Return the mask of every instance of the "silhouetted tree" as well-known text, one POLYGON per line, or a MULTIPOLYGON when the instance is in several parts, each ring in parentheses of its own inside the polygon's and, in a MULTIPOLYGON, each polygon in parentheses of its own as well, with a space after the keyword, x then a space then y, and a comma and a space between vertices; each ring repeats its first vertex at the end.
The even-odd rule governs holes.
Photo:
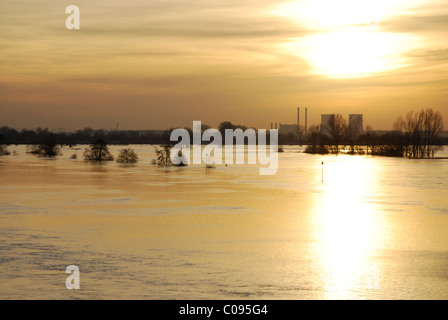
POLYGON ((61 155, 60 149, 56 141, 56 135, 47 131, 49 130, 47 129, 36 128, 36 132, 38 136, 39 143, 32 145, 27 145, 27 153, 35 154, 46 157, 53 157, 61 155))
POLYGON ((341 143, 341 139, 345 134, 348 126, 347 123, 346 119, 340 114, 335 114, 330 120, 328 126, 329 124, 329 129, 330 137, 332 138, 332 142, 334 146, 334 153, 339 153, 339 146, 341 143))
POLYGON ((229 121, 224 121, 219 124, 218 129, 223 137, 225 136, 225 130, 228 129, 235 129, 235 126, 229 121))
POLYGON ((161 136, 163 143, 163 144, 168 145, 172 145, 171 139, 170 139, 172 131, 176 130, 174 129, 176 128, 172 128, 164 130, 161 136))
POLYGON ((170 156, 171 150, 171 146, 169 145, 164 145, 159 148, 155 146, 154 145, 156 157, 154 163, 161 167, 167 167, 172 165, 171 159, 170 156))
POLYGON ((306 149, 305 150, 306 153, 317 153, 317 147, 319 142, 320 128, 318 125, 311 125, 309 128, 308 132, 309 138, 309 143, 306 149))
POLYGON ((129 148, 127 148, 119 151, 119 154, 117 158, 117 162, 120 163, 134 163, 138 161, 138 156, 133 149, 129 148))
POLYGON ((441 149, 440 135, 443 130, 443 120, 440 112, 430 109, 422 110, 419 112, 410 111, 405 118, 399 117, 394 124, 394 129, 402 134, 402 143, 405 147, 406 156, 413 158, 427 158, 434 157, 435 152, 441 149))
POLYGON ((377 136, 372 127, 373 126, 367 125, 364 134, 360 135, 359 140, 360 144, 364 145, 366 148, 366 152, 369 154, 375 154, 375 151, 377 143, 377 136))
POLYGON ((45 134, 43 138, 43 142, 39 145, 40 150, 40 154, 43 156, 50 157, 54 157, 61 154, 60 149, 56 142, 56 138, 54 134, 45 134))
POLYGON ((292 144, 296 143, 297 138, 296 137, 293 132, 289 132, 285 134, 279 134, 278 139, 278 143, 281 144, 292 144))
POLYGON ((305 150, 306 153, 313 153, 326 154, 329 152, 327 147, 325 145, 325 140, 326 136, 325 135, 321 133, 319 125, 311 125, 308 129, 309 144, 308 145, 305 150))
POLYGON ((172 145, 161 145, 160 148, 159 148, 155 146, 155 151, 156 157, 157 158, 153 159, 153 164, 155 164, 161 167, 176 166, 180 167, 188 165, 188 161, 186 157, 182 154, 182 150, 181 149, 177 150, 180 161, 179 163, 173 163, 171 160, 172 145))
POLYGON ((350 149, 349 152, 351 154, 355 154, 355 147, 358 142, 359 133, 359 129, 349 125, 345 131, 345 132, 344 136, 348 144, 350 149))
POLYGON ((378 144, 373 154, 373 155, 377 155, 395 157, 403 157, 405 147, 403 143, 403 134, 397 131, 391 131, 393 132, 388 132, 378 137, 378 144))
POLYGON ((300 146, 302 146, 303 136, 304 138, 304 133, 305 129, 304 126, 300 125, 299 125, 295 128, 295 132, 297 136, 297 141, 300 146))
POLYGON ((0 156, 9 155, 10 155, 10 152, 8 150, 6 145, 2 144, 0 144, 0 156))
POLYGON ((112 155, 109 151, 108 147, 104 140, 100 139, 94 141, 94 143, 90 145, 90 147, 85 149, 84 154, 84 159, 90 161, 110 161, 114 160, 112 155))
POLYGON ((39 145, 27 145, 26 148, 26 153, 35 154, 37 155, 40 154, 39 145))

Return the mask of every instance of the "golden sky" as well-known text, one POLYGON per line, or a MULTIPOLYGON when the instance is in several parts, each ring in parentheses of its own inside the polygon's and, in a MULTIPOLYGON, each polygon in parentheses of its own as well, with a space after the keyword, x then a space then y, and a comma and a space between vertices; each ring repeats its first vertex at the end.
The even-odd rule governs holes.
POLYGON ((448 128, 448 1, 398 0, 303 0, 293 1, 253 0, 246 1, 226 0, 81 0, 65 3, 58 0, 0 0, 0 124, 20 129, 42 127, 70 130, 86 127, 110 129, 119 121, 120 129, 159 129, 188 126, 195 120, 214 126, 225 120, 258 128, 268 128, 271 122, 296 123, 296 107, 308 107, 308 124, 319 124, 321 113, 364 113, 364 125, 369 124, 376 129, 389 129, 396 118, 408 111, 431 107, 441 111, 448 128), (72 4, 79 6, 81 14, 81 30, 67 30, 65 8, 72 4))

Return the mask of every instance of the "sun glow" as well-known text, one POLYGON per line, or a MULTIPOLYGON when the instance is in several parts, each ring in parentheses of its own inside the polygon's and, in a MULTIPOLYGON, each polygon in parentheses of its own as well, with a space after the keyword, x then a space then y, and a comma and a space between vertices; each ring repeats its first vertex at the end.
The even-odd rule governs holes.
POLYGON ((420 0, 406 1, 366 1, 344 0, 340 1, 318 0, 283 3, 274 10, 273 14, 292 19, 310 31, 310 35, 290 39, 281 45, 283 50, 293 55, 298 55, 307 61, 313 73, 336 78, 347 78, 362 77, 403 67, 410 64, 405 55, 409 51, 420 47, 420 38, 407 34, 384 32, 381 28, 382 22, 397 14, 405 14, 421 2, 420 0))
POLYGON ((296 21, 311 30, 322 30, 330 28, 369 24, 382 20, 394 15, 402 15, 411 12, 413 8, 423 3, 423 0, 303 0, 301 1, 294 1, 282 3, 275 8, 272 13, 281 16, 287 17, 296 21))
POLYGON ((313 73, 336 78, 347 78, 362 77, 403 67, 408 65, 409 63, 403 54, 412 48, 417 48, 419 40, 411 36, 380 32, 359 27, 342 29, 330 32, 321 33, 294 40, 283 45, 284 50, 292 54, 297 54, 303 57, 310 65, 313 73))

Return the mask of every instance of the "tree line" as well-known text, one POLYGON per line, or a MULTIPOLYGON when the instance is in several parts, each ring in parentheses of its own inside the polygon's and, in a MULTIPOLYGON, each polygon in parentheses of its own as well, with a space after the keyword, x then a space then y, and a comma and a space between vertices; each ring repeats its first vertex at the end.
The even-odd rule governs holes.
MULTIPOLYGON (((326 126, 325 132, 322 131, 323 125, 311 125, 306 136, 302 126, 298 127, 295 133, 279 134, 279 145, 291 144, 307 145, 305 152, 312 153, 326 154, 330 153, 337 154, 342 151, 352 154, 364 154, 418 158, 432 158, 443 146, 448 144, 448 138, 442 138, 443 120, 440 112, 429 109, 418 112, 411 111, 404 117, 399 117, 393 124, 394 129, 383 134, 379 134, 370 126, 366 126, 364 132, 360 132, 355 128, 351 127, 343 116, 339 114, 334 115, 326 126)), ((40 128, 33 130, 24 129, 20 131, 5 126, 0 128, 0 155, 9 155, 7 144, 27 144, 27 152, 52 157, 60 154, 60 146, 65 145, 90 144, 95 145, 120 144, 140 144, 170 145, 174 144, 170 140, 171 132, 176 128, 172 128, 162 131, 124 131, 110 130, 85 128, 71 133, 56 133, 40 128)), ((248 127, 241 125, 236 125, 229 121, 224 121, 219 124, 218 129, 225 138, 225 129, 241 129, 245 131, 248 127)), ((202 123, 201 133, 212 127, 202 123)), ((190 137, 194 137, 191 128, 184 128, 190 133, 190 137)))
MULTIPOLYGON (((0 127, 0 145, 18 144, 37 145, 52 140, 55 144, 62 145, 66 145, 89 144, 96 140, 100 139, 105 141, 109 144, 169 144, 171 132, 176 128, 172 128, 164 130, 144 130, 146 131, 131 130, 123 131, 99 129, 96 130, 89 127, 73 132, 65 133, 58 133, 52 132, 47 128, 37 128, 36 130, 24 129, 20 131, 6 126, 0 127)), ((244 131, 249 128, 243 125, 233 124, 229 121, 224 121, 219 124, 218 129, 223 135, 226 129, 241 129, 244 131)), ((212 127, 203 123, 201 129, 201 133, 212 127)), ((189 132, 191 137, 193 130, 190 128, 184 128, 189 132)))
POLYGON ((375 132, 371 126, 367 126, 364 132, 360 133, 349 125, 344 117, 339 114, 334 115, 325 126, 326 130, 323 132, 323 126, 315 125, 310 126, 308 130, 308 145, 304 152, 311 153, 327 154, 330 153, 337 154, 343 150, 350 154, 366 154, 388 156, 416 158, 434 158, 436 152, 440 150, 448 143, 447 138, 443 139, 441 135, 443 131, 443 119, 441 113, 432 109, 423 109, 419 112, 409 111, 405 117, 400 116, 393 124, 393 130, 380 135, 375 132))
POLYGON ((35 130, 26 129, 18 130, 4 126, 0 128, 0 144, 21 144, 38 145, 44 141, 53 140, 59 145, 66 145, 89 144, 96 140, 101 139, 108 142, 108 144, 156 144, 163 143, 166 139, 166 133, 154 130, 148 130, 143 132, 137 131, 123 131, 99 129, 96 130, 88 127, 74 132, 64 133, 58 133, 52 132, 46 128, 38 128, 35 130))

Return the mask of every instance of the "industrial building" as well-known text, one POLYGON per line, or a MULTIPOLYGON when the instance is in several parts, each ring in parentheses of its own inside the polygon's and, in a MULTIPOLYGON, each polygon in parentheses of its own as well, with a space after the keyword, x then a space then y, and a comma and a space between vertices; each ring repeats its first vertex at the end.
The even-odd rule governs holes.
MULTIPOLYGON (((292 133, 297 136, 298 129, 300 126, 300 107, 298 107, 297 110, 297 123, 295 124, 272 123, 271 124, 271 129, 277 129, 279 130, 279 134, 287 134, 292 133)), ((307 109, 309 108, 305 108, 305 121, 304 130, 305 136, 307 133, 307 116, 308 114, 307 109)))
MULTIPOLYGON (((300 106, 297 109, 297 123, 295 124, 271 123, 271 129, 278 129, 280 134, 291 134, 298 135, 298 129, 300 126, 300 106)), ((356 135, 360 135, 364 133, 363 122, 363 114, 348 114, 348 128, 353 129, 356 135)), ((334 120, 336 114, 321 114, 321 118, 320 133, 327 135, 331 135, 331 124, 334 120)), ((306 137, 308 130, 308 125, 307 121, 308 115, 308 108, 306 107, 304 111, 304 128, 303 132, 306 137)))
POLYGON ((357 135, 363 134, 364 133, 363 126, 363 114, 349 114, 349 128, 353 130, 353 132, 357 135))

